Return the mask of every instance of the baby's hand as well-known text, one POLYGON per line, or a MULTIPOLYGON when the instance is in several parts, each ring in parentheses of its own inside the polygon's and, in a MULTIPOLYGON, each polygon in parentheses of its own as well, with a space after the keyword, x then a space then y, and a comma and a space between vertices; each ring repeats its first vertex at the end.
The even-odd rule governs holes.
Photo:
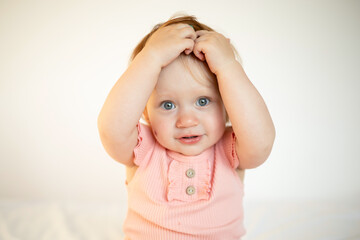
POLYGON ((217 76, 222 70, 224 70, 227 65, 236 61, 233 49, 228 38, 226 38, 220 33, 202 30, 196 32, 197 37, 198 37, 195 41, 195 45, 193 51, 196 56, 202 61, 206 60, 207 64, 208 64, 211 71, 217 76))
POLYGON ((144 47, 143 51, 151 55, 153 59, 159 63, 161 67, 165 67, 175 59, 183 52, 186 54, 190 54, 193 50, 195 42, 193 41, 197 38, 195 31, 190 25, 186 24, 173 24, 159 29, 151 36, 144 47))

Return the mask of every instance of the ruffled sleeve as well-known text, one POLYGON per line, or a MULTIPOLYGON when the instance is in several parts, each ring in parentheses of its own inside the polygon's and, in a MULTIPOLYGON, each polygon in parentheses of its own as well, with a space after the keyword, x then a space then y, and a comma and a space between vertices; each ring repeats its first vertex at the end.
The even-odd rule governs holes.
POLYGON ((137 126, 138 132, 138 141, 137 145, 134 150, 134 154, 135 158, 134 159, 134 163, 138 166, 139 166, 144 163, 144 159, 149 159, 152 152, 154 148, 155 143, 155 139, 154 138, 150 127, 146 125, 139 122, 137 126))
POLYGON ((229 161, 232 168, 235 169, 239 166, 239 159, 237 155, 235 147, 236 139, 235 133, 233 132, 232 128, 228 128, 230 129, 227 129, 221 141, 221 142, 223 146, 224 152, 226 156, 229 161))

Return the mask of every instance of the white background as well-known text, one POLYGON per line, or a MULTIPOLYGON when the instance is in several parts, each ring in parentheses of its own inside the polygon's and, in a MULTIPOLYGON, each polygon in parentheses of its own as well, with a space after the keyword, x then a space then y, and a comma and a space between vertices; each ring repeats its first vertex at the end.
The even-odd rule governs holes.
POLYGON ((0 199, 37 199, 65 201, 115 202, 126 205, 125 168, 110 158, 102 147, 97 130, 97 116, 108 93, 119 77, 125 70, 132 50, 144 35, 157 23, 165 21, 176 12, 181 11, 194 15, 201 21, 230 38, 240 54, 245 71, 266 102, 276 127, 277 134, 272 154, 265 164, 256 169, 248 170, 245 177, 245 201, 260 200, 323 200, 360 199, 360 98, 358 93, 360 89, 360 2, 355 0, 337 1, 264 0, 240 1, 117 1, 113 0, 99 1, 68 0, 64 1, 21 1, 1 0, 0 6, 0 199))

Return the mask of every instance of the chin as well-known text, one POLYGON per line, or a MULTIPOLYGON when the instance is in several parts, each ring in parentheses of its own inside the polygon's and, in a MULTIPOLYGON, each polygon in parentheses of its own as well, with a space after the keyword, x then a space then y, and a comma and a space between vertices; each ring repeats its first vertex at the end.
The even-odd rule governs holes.
POLYGON ((179 152, 183 155, 188 156, 195 156, 200 154, 202 152, 179 152))
POLYGON ((196 156, 200 154, 213 145, 208 146, 209 144, 200 143, 192 145, 188 145, 176 143, 172 144, 162 144, 162 143, 158 141, 160 145, 161 145, 165 148, 171 151, 181 154, 185 156, 196 156))
POLYGON ((180 151, 178 152, 186 156, 195 156, 200 154, 208 148, 204 148, 200 149, 199 148, 197 149, 190 149, 182 151, 180 151))

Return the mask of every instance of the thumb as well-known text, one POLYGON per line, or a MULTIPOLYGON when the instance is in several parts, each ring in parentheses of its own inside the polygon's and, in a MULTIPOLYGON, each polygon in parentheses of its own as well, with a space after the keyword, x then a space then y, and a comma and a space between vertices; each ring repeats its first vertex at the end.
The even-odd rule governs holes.
POLYGON ((195 46, 193 50, 194 53, 196 57, 202 61, 205 61, 205 56, 204 54, 198 46, 196 43, 195 46))

